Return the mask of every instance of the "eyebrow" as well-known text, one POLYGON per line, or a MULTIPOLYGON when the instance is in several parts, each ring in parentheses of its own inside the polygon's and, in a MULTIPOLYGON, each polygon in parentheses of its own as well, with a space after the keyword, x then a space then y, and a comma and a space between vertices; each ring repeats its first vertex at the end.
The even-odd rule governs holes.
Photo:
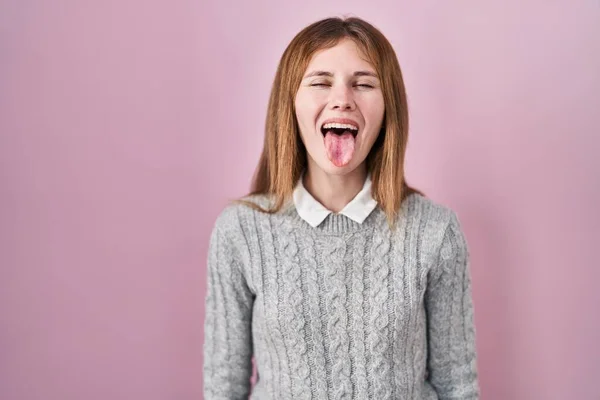
MULTIPOLYGON (((322 71, 316 70, 318 71, 313 71, 307 74, 304 78, 304 79, 315 76, 322 76, 333 77, 333 73, 332 73, 328 71, 322 71)), ((378 76, 376 73, 369 71, 357 71, 355 72, 354 72, 353 76, 369 76, 371 77, 378 78, 378 76)))

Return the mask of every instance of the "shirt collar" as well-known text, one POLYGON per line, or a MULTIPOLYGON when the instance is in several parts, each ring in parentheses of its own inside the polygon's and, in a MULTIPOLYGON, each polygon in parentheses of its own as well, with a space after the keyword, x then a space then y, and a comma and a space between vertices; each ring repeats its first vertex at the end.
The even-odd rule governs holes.
MULTIPOLYGON (((328 209, 313 197, 306 189, 303 184, 303 177, 301 177, 296 186, 293 193, 293 201, 299 215, 303 219, 312 226, 316 227, 323 222, 332 211, 328 209)), ((361 225, 376 207, 377 203, 372 196, 371 188, 372 184, 370 176, 367 176, 362 189, 339 213, 346 216, 361 225)))

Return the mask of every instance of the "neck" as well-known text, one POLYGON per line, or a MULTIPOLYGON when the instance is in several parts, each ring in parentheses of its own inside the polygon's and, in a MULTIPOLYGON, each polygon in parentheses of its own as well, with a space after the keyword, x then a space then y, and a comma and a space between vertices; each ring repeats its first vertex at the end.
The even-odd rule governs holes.
POLYGON ((317 167, 312 168, 308 167, 303 179, 303 184, 308 192, 325 207, 335 213, 340 212, 361 190, 367 177, 366 166, 363 164, 348 174, 342 175, 332 175, 325 172, 317 167))

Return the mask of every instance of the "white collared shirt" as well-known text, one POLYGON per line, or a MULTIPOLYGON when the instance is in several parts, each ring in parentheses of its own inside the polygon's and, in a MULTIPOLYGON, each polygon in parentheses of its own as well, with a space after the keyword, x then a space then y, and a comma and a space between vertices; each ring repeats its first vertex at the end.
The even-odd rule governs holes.
MULTIPOLYGON (((309 193, 304 186, 302 176, 296 186, 293 193, 293 200, 299 216, 312 226, 316 227, 323 222, 332 211, 326 208, 309 193)), ((361 191, 338 213, 344 215, 356 222, 361 224, 371 213, 377 207, 377 203, 372 196, 371 190, 372 182, 368 175, 361 191)))

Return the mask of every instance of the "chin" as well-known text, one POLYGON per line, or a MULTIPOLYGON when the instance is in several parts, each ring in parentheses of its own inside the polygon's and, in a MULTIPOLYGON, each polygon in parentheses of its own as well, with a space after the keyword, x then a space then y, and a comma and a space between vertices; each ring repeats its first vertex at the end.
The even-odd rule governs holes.
POLYGON ((334 175, 341 176, 346 175, 354 171, 361 163, 357 164, 353 159, 346 165, 339 167, 333 164, 330 160, 326 158, 325 160, 321 160, 316 166, 326 173, 330 175, 334 175))

